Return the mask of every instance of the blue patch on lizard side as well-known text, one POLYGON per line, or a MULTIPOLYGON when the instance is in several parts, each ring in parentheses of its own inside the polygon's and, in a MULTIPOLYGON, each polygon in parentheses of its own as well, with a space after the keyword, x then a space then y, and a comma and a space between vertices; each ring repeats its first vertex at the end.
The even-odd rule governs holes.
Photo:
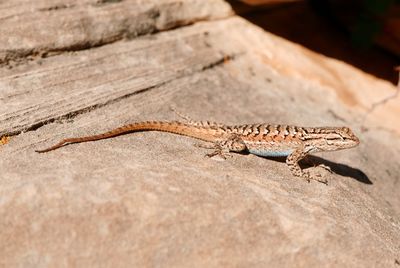
POLYGON ((254 150, 249 150, 250 153, 255 155, 267 157, 285 157, 291 154, 293 152, 291 151, 272 151, 256 150, 252 149, 254 150))

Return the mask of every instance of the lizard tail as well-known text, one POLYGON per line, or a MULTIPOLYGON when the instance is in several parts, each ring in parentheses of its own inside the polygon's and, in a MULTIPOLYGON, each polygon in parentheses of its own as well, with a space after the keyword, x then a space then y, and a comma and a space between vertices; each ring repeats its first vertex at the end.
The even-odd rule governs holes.
POLYGON ((101 134, 90 136, 74 138, 69 138, 61 140, 60 142, 48 148, 41 150, 35 150, 39 153, 42 153, 54 150, 69 144, 100 140, 101 139, 105 139, 133 132, 140 131, 156 131, 167 132, 191 137, 205 141, 213 142, 217 140, 219 135, 223 134, 221 129, 215 128, 206 128, 199 126, 195 126, 183 123, 176 121, 169 122, 153 121, 147 121, 145 122, 139 122, 123 126, 107 132, 101 134))

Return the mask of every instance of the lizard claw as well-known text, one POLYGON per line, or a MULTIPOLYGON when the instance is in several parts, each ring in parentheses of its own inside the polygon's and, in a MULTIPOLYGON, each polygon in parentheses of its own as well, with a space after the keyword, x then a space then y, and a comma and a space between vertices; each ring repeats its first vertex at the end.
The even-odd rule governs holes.
POLYGON ((315 166, 318 167, 322 168, 330 173, 334 173, 333 172, 329 166, 322 164, 317 165, 319 166, 315 166))
POLYGON ((195 121, 191 119, 188 115, 182 113, 177 110, 176 107, 172 106, 170 106, 170 108, 177 116, 181 118, 187 122, 192 123, 190 122, 195 122, 195 121))
POLYGON ((206 156, 210 158, 217 156, 223 159, 224 160, 228 159, 226 158, 228 157, 232 157, 232 155, 228 153, 221 150, 216 150, 212 152, 205 155, 206 156))
POLYGON ((317 174, 313 175, 311 174, 307 171, 303 171, 303 173, 302 177, 304 177, 309 184, 311 181, 312 180, 322 183, 326 185, 328 185, 328 183, 327 179, 323 179, 321 175, 322 174, 317 174))
POLYGON ((319 174, 317 174, 316 177, 315 177, 312 179, 318 182, 322 183, 326 185, 328 185, 328 183, 327 179, 325 179, 321 178, 321 175, 319 174))

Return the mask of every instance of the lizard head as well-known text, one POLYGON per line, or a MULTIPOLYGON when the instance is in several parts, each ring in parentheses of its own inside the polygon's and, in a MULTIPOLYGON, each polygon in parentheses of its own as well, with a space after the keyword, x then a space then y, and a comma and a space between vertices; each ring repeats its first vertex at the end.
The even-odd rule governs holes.
POLYGON ((306 139, 311 146, 315 147, 314 151, 333 151, 350 148, 357 146, 360 142, 357 136, 347 127, 323 127, 325 128, 314 129, 314 132, 309 132, 306 139))

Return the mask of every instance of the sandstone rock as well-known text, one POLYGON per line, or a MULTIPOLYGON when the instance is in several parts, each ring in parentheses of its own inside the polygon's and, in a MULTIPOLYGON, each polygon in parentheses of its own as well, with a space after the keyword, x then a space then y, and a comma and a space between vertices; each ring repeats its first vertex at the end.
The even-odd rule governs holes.
POLYGON ((38 1, 28 7, 21 5, 6 9, 11 2, 0 3, 4 22, 0 27, 3 65, 0 70, 0 135, 12 136, 7 144, 0 146, 0 265, 34 267, 84 266, 189 267, 337 267, 394 266, 400 259, 400 231, 399 164, 400 154, 398 114, 400 108, 398 97, 381 106, 363 122, 364 114, 376 100, 394 92, 396 87, 336 60, 320 55, 268 33, 233 15, 224 1, 60 1, 60 2, 38 1), (63 138, 103 132, 129 122, 152 119, 166 120, 177 119, 170 106, 196 119, 233 124, 259 122, 284 123, 308 126, 346 125, 354 129, 361 139, 360 146, 351 150, 320 154, 314 161, 331 167, 333 174, 324 173, 330 184, 309 183, 293 177, 284 163, 251 155, 236 155, 224 161, 206 158, 207 149, 196 147, 190 138, 155 132, 135 133, 101 141, 71 145, 46 154, 33 152, 63 138), (139 13, 148 5, 161 14, 169 14, 163 27, 141 27, 140 22, 147 21, 159 25, 152 12, 139 13), (41 27, 22 22, 24 13, 40 19, 41 27), (69 29, 78 19, 87 23, 86 15, 97 23, 69 29), (15 29, 4 31, 3 24, 15 29), (46 19, 53 19, 54 23, 45 24, 46 19), (131 30, 134 35, 120 35, 131 30), (14 40, 28 40, 19 45, 14 40), (32 14, 44 9, 40 16, 32 14), (87 44, 84 48, 73 44, 87 44))

